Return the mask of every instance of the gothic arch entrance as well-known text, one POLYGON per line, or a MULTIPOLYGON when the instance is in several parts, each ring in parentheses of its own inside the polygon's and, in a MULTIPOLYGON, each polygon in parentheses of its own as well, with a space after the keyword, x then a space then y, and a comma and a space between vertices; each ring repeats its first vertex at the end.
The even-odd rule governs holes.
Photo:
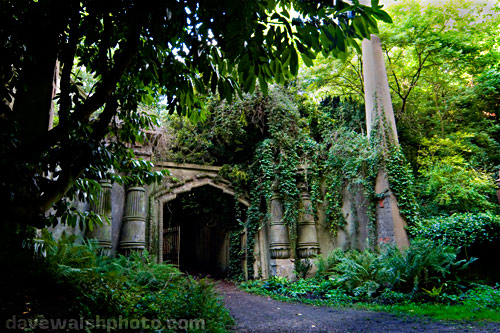
MULTIPOLYGON (((180 164, 169 163, 170 178, 151 189, 149 196, 149 205, 148 242, 150 251, 157 256, 159 262, 170 262, 177 265, 183 270, 195 274, 208 274, 212 276, 225 276, 228 267, 229 255, 229 230, 232 226, 228 222, 231 214, 217 210, 217 203, 224 203, 222 206, 235 208, 235 196, 242 207, 248 207, 249 203, 244 196, 236 196, 229 182, 221 178, 218 174, 218 167, 180 164), (197 207, 189 211, 182 206, 196 204, 199 200, 203 201, 204 208, 197 207), (195 214, 204 209, 207 214, 195 214)), ((246 257, 241 265, 246 266, 246 257)))
MULTIPOLYGON (((178 196, 175 200, 165 202, 163 209, 164 224, 163 241, 163 261, 175 264, 183 271, 195 275, 207 275, 218 278, 228 276, 230 252, 230 233, 241 228, 237 220, 237 215, 234 198, 210 186, 203 186, 178 196)), ((239 207, 240 217, 244 217, 243 207, 239 207)))

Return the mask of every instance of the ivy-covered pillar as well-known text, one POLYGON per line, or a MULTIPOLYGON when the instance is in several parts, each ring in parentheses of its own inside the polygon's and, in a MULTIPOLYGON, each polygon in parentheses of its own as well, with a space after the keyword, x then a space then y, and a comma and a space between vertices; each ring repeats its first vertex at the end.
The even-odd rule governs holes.
POLYGON ((299 258, 310 258, 316 256, 320 251, 319 243, 317 238, 317 234, 312 204, 306 183, 300 182, 298 185, 300 192, 301 201, 300 205, 298 226, 297 235, 297 254, 299 258))
POLYGON ((102 226, 95 225, 92 231, 88 231, 88 237, 96 240, 100 248, 103 249, 104 254, 109 255, 112 247, 112 207, 111 203, 112 197, 112 185, 110 181, 105 180, 100 182, 101 188, 97 201, 91 205, 91 210, 100 216, 103 223, 102 226))
POLYGON ((146 209, 145 205, 146 201, 145 194, 145 188, 140 186, 134 186, 127 189, 126 193, 125 210, 123 219, 120 246, 121 251, 126 255, 130 254, 133 251, 141 251, 145 249, 146 229, 146 209))
POLYGON ((271 198, 270 205, 271 218, 270 223, 270 242, 269 246, 271 259, 286 259, 290 258, 290 245, 288 228, 283 219, 283 208, 280 195, 277 188, 278 184, 274 182, 273 187, 273 194, 271 198))
MULTIPOLYGON (((399 146, 398 137, 385 64, 384 54, 381 45, 381 40, 377 36, 372 34, 369 39, 364 39, 362 43, 363 75, 364 80, 365 104, 367 131, 368 136, 379 136, 386 160, 391 146, 399 146)), ((400 212, 396 197, 393 193, 386 168, 381 165, 377 175, 375 187, 376 195, 381 198, 377 207, 376 221, 377 229, 377 243, 382 244, 386 243, 395 244, 401 249, 408 247, 409 243, 405 228, 407 224, 400 212)), ((370 0, 363 0, 360 3, 370 6, 370 0)))

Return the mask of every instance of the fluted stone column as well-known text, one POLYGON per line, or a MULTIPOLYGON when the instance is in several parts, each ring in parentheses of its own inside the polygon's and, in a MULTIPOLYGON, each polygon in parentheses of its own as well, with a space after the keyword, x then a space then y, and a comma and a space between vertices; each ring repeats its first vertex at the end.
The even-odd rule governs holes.
POLYGON ((281 196, 277 190, 277 185, 276 182, 273 186, 274 191, 271 199, 270 206, 271 215, 270 228, 270 242, 269 246, 271 259, 286 259, 290 258, 290 245, 288 229, 287 225, 283 222, 283 209, 281 200, 281 196))
POLYGON ((112 226, 111 222, 112 218, 112 207, 111 203, 112 195, 112 185, 110 181, 102 181, 101 186, 102 190, 99 194, 98 201, 91 205, 91 210, 100 216, 103 222, 103 226, 94 226, 93 230, 88 232, 88 237, 97 240, 98 245, 103 249, 106 254, 110 254, 112 246, 112 226))
POLYGON ((316 227, 314 217, 312 204, 308 190, 308 189, 305 183, 299 183, 300 194, 301 198, 301 205, 299 213, 297 247, 297 254, 299 258, 310 258, 316 256, 320 251, 319 243, 317 238, 316 227))
POLYGON ((123 219, 120 246, 122 252, 127 255, 132 251, 140 251, 145 248, 146 230, 146 210, 145 205, 146 201, 145 194, 145 188, 140 186, 135 186, 127 189, 126 193, 125 210, 123 219))

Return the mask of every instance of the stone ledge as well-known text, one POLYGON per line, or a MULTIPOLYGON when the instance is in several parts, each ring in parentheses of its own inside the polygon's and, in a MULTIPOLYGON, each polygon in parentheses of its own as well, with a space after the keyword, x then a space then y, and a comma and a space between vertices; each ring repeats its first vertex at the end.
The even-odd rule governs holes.
POLYGON ((156 169, 178 169, 198 171, 202 171, 214 173, 218 173, 220 171, 221 167, 219 166, 215 166, 203 165, 184 163, 180 163, 161 161, 156 161, 158 162, 153 162, 155 170, 156 169))

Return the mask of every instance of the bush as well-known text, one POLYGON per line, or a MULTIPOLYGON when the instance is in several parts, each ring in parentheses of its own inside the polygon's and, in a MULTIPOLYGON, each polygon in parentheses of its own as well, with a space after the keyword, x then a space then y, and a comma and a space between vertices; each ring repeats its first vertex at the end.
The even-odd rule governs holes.
POLYGON ((459 298, 463 304, 471 308, 476 310, 487 309, 500 310, 500 293, 499 286, 498 284, 494 287, 483 285, 478 285, 472 289, 468 290, 466 293, 462 294, 459 298))
POLYGON ((455 272, 467 266, 469 262, 457 259, 457 252, 453 247, 439 245, 429 240, 414 240, 409 248, 402 252, 394 246, 388 246, 379 254, 367 250, 362 252, 354 250, 344 251, 337 249, 328 255, 327 259, 319 259, 317 277, 330 280, 334 287, 343 289, 347 294, 359 300, 370 300, 381 295, 383 299, 391 300, 402 299, 401 294, 411 298, 428 295, 424 290, 435 291, 448 281, 456 278, 455 272))
POLYGON ((286 292, 286 288, 289 282, 287 278, 285 277, 271 276, 262 286, 263 289, 276 294, 283 294, 286 292))
POLYGON ((484 155, 484 149, 476 144, 481 141, 481 134, 470 133, 458 131, 443 137, 422 138, 418 159, 420 178, 420 190, 421 198, 426 204, 421 206, 427 214, 435 215, 444 213, 467 212, 472 212, 476 213, 495 210, 497 206, 495 202, 495 188, 492 177, 484 167, 487 160, 484 155))
POLYGON ((279 295, 295 299, 320 299, 325 300, 330 304, 345 304, 355 302, 366 302, 384 304, 394 304, 414 301, 431 300, 435 302, 460 304, 464 299, 472 302, 476 299, 483 298, 494 304, 500 296, 500 292, 487 288, 465 294, 457 273, 468 266, 473 260, 457 260, 457 249, 439 244, 430 240, 418 239, 413 241, 408 249, 401 251, 394 246, 387 246, 379 253, 367 250, 363 251, 335 249, 325 258, 318 257, 317 264, 318 269, 315 278, 302 279, 292 282, 283 277, 272 277, 264 283, 250 282, 243 285, 246 290, 259 293, 279 295))
POLYGON ((296 259, 294 262, 294 272, 295 274, 298 278, 305 279, 312 268, 312 264, 310 260, 308 259, 296 259))
POLYGON ((403 252, 394 247, 390 247, 382 254, 380 259, 383 266, 383 279, 391 290, 406 293, 416 294, 424 289, 431 290, 434 288, 439 288, 442 284, 451 279, 455 278, 454 273, 461 269, 465 268, 471 261, 457 260, 457 251, 454 247, 440 245, 428 240, 414 240, 409 248, 403 252))
POLYGON ((422 239, 428 239, 433 241, 438 244, 443 244, 461 249, 458 257, 467 259, 473 257, 478 258, 463 274, 464 277, 470 280, 480 281, 487 284, 493 284, 500 280, 500 267, 491 264, 491 262, 496 260, 496 254, 500 249, 500 216, 487 213, 474 214, 467 213, 463 214, 454 214, 448 217, 440 217, 428 219, 424 225, 420 228, 411 230, 415 237, 422 239))
MULTIPOLYGON (((61 305, 69 308, 67 315, 72 318, 112 318, 139 319, 160 320, 164 326, 168 328, 170 320, 179 320, 204 319, 206 331, 221 332, 226 331, 232 323, 230 315, 216 296, 211 283, 206 280, 196 280, 183 274, 175 266, 164 264, 156 264, 154 259, 146 253, 134 253, 129 257, 111 258, 99 255, 97 247, 90 243, 74 244, 75 237, 64 237, 57 243, 46 233, 45 238, 45 256, 42 260, 46 271, 54 282, 65 285, 70 295, 53 295, 54 298, 71 296, 64 300, 67 304, 61 305)), ((36 312, 30 313, 29 316, 46 316, 42 308, 36 312)))
POLYGON ((376 254, 368 250, 362 252, 356 251, 350 251, 345 253, 345 257, 341 259, 339 263, 329 270, 333 273, 330 277, 337 285, 341 287, 351 295, 363 299, 367 299, 377 292, 381 285, 381 266, 376 254))
POLYGON ((410 229, 413 235, 420 238, 429 239, 434 241, 441 242, 447 245, 457 247, 469 247, 474 244, 483 243, 500 240, 500 216, 489 213, 480 213, 478 214, 465 213, 461 214, 456 214, 446 217, 439 217, 428 219, 422 227, 410 229))

